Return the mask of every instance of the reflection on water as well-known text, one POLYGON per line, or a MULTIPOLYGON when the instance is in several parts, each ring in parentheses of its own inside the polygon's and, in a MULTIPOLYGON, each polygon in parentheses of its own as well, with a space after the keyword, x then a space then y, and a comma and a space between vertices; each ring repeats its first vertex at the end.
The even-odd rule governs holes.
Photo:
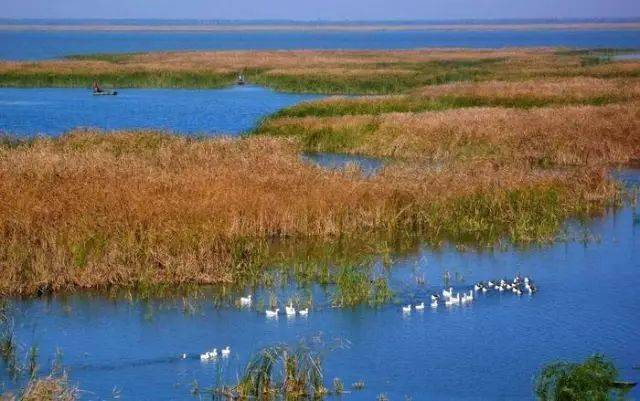
POLYGON ((212 90, 155 89, 120 89, 117 96, 92 96, 88 89, 39 88, 35 89, 0 89, 0 131, 20 136, 37 134, 56 135, 78 127, 94 127, 107 130, 148 128, 173 131, 188 134, 237 134, 250 129, 262 118, 281 109, 303 101, 317 98, 319 96, 282 93, 259 87, 248 86, 212 90))
POLYGON ((343 170, 352 165, 360 169, 367 176, 377 173, 385 164, 384 160, 376 158, 354 155, 334 153, 315 152, 313 153, 309 152, 301 155, 302 160, 308 162, 312 163, 327 169, 334 169, 343 170))

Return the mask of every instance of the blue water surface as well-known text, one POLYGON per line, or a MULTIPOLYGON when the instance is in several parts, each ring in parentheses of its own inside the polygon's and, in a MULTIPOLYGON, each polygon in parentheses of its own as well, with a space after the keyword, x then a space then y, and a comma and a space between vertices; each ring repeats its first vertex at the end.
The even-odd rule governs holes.
POLYGON ((262 118, 276 111, 300 102, 317 98, 312 95, 282 93, 259 87, 249 86, 237 86, 226 89, 206 90, 160 89, 120 89, 117 96, 93 96, 88 89, 45 88, 25 89, 0 88, 0 132, 18 136, 29 136, 38 134, 57 135, 72 129, 82 127, 94 127, 107 130, 148 128, 173 131, 185 134, 236 134, 250 129, 262 118))
POLYGON ((0 59, 15 60, 33 60, 57 58, 73 54, 192 50, 289 49, 405 49, 429 47, 458 47, 483 48, 553 46, 588 48, 605 47, 640 49, 640 30, 501 30, 498 25, 495 30, 457 30, 445 31, 439 30, 348 32, 321 32, 307 31, 277 32, 120 32, 16 31, 0 31, 0 59))
MULTIPOLYGON (((543 364, 559 359, 579 360, 599 351, 614 359, 624 379, 639 381, 640 349, 636 341, 640 327, 640 223, 638 206, 628 206, 590 221, 587 225, 569 224, 573 233, 589 232, 588 241, 576 240, 526 249, 462 250, 447 246, 441 249, 422 247, 405 255, 396 255, 387 274, 397 295, 397 303, 379 308, 332 309, 319 288, 315 290, 314 306, 308 317, 266 319, 262 309, 240 310, 229 306, 217 307, 206 297, 194 313, 185 313, 183 301, 143 303, 113 300, 82 294, 49 299, 15 300, 17 334, 23 352, 30 343, 39 345, 43 367, 52 360, 56 348, 62 349, 71 380, 85 390, 82 400, 114 399, 144 401, 190 400, 194 380, 201 388, 214 385, 220 376, 233 381, 251 354, 262 346, 282 342, 292 343, 318 335, 328 340, 339 338, 351 345, 327 354, 325 370, 327 386, 337 376, 347 385, 364 379, 366 389, 343 395, 344 400, 372 400, 384 392, 390 400, 477 401, 494 400, 532 401, 533 378, 543 364), (400 304, 425 300, 431 292, 441 290, 444 271, 451 272, 456 290, 468 290, 474 281, 513 276, 517 273, 534 277, 540 291, 531 297, 494 292, 478 296, 471 306, 433 309, 402 315, 400 304), (199 352, 228 345, 233 349, 229 360, 203 364, 198 358, 199 352), (418 284, 414 277, 425 275, 426 285, 418 284)), ((617 176, 627 184, 640 184, 640 170, 626 170, 617 176)), ((638 400, 640 392, 635 388, 630 397, 638 400)), ((8 384, 9 380, 3 372, 0 376, 8 384)), ((280 295, 281 308, 286 299, 280 295)))

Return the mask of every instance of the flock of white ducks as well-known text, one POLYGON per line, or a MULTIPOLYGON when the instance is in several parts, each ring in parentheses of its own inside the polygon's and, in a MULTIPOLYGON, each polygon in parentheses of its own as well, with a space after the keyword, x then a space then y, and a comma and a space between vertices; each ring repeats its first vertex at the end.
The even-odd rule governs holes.
MULTIPOLYGON (((510 292, 519 296, 525 293, 532 294, 536 292, 537 288, 533 282, 529 277, 523 277, 516 275, 512 281, 506 279, 483 281, 474 284, 473 289, 466 292, 459 292, 455 293, 452 287, 442 290, 440 295, 437 293, 430 296, 431 301, 430 305, 433 309, 437 308, 443 299, 445 306, 463 305, 470 304, 475 300, 475 296, 474 292, 479 292, 486 293, 490 291, 505 292, 510 292)), ((419 311, 424 310, 425 306, 424 302, 414 305, 409 304, 401 306, 403 314, 409 314, 414 310, 419 311)))
MULTIPOLYGON (((200 354, 200 360, 203 361, 212 361, 217 359, 219 354, 218 355, 218 351, 215 347, 213 350, 200 354)), ((231 352, 230 348, 231 347, 227 346, 225 348, 221 349, 220 354, 221 358, 227 358, 230 356, 231 352)), ((183 354, 183 358, 187 358, 185 354, 183 354)))
MULTIPOLYGON (((296 314, 303 317, 308 316, 309 312, 308 308, 296 310, 292 303, 285 306, 285 313, 287 317, 295 317, 296 314)), ((243 307, 251 307, 252 303, 252 295, 248 295, 240 298, 240 305, 243 307)), ((265 310, 265 314, 267 318, 278 318, 280 311, 279 307, 275 309, 269 309, 265 310)))

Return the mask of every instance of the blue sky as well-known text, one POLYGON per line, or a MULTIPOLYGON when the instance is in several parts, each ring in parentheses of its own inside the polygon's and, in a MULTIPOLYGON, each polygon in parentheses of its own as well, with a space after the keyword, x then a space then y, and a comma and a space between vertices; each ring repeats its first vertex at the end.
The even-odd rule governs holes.
POLYGON ((0 0, 0 18, 157 18, 178 19, 185 18, 208 19, 283 19, 306 20, 357 20, 426 19, 431 20, 454 19, 548 18, 640 17, 640 0, 0 0))

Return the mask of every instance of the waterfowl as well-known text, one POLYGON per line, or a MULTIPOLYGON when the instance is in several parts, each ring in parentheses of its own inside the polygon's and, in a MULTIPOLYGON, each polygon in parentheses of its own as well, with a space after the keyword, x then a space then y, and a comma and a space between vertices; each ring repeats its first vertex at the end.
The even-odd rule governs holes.
POLYGON ((431 295, 431 300, 432 302, 436 302, 439 301, 440 297, 438 294, 434 294, 436 295, 431 295))
POLYGON ((402 312, 405 313, 410 313, 412 308, 411 305, 405 305, 407 306, 402 306, 402 312))
POLYGON ((187 358, 187 354, 185 353, 182 354, 182 359, 186 359, 187 358))
POLYGON ((447 299, 446 302, 448 304, 458 304, 461 302, 461 298, 460 293, 457 293, 455 297, 452 296, 447 299))
POLYGON ((204 353, 200 355, 200 360, 205 361, 212 360, 217 358, 217 349, 214 348, 212 351, 209 351, 204 353))
POLYGON ((304 308, 306 309, 302 309, 298 311, 298 312, 300 316, 307 316, 308 314, 308 308, 304 308))
POLYGON ((488 289, 487 287, 483 287, 482 290, 483 293, 485 293, 489 290, 488 289))
POLYGON ((437 308, 438 306, 438 302, 437 300, 433 300, 431 303, 431 308, 437 308))
POLYGON ((252 295, 248 295, 248 296, 240 298, 240 304, 243 306, 250 306, 252 302, 252 295))
POLYGON ((221 354, 223 358, 225 358, 229 357, 231 351, 229 346, 226 346, 225 348, 221 350, 221 354))
POLYGON ((291 305, 285 306, 285 311, 287 316, 294 316, 296 312, 294 307, 290 304, 291 305))
POLYGON ((425 306, 424 302, 420 302, 422 303, 415 305, 415 309, 418 310, 424 310, 425 306))
POLYGON ((277 317, 277 316, 279 312, 279 308, 278 308, 274 310, 266 310, 265 313, 267 317, 277 317))
POLYGON ((492 281, 488 281, 487 283, 487 287, 489 288, 493 288, 495 285, 492 281))
POLYGON ((447 298, 452 297, 453 293, 453 289, 451 286, 448 291, 445 289, 442 290, 442 295, 447 298))

